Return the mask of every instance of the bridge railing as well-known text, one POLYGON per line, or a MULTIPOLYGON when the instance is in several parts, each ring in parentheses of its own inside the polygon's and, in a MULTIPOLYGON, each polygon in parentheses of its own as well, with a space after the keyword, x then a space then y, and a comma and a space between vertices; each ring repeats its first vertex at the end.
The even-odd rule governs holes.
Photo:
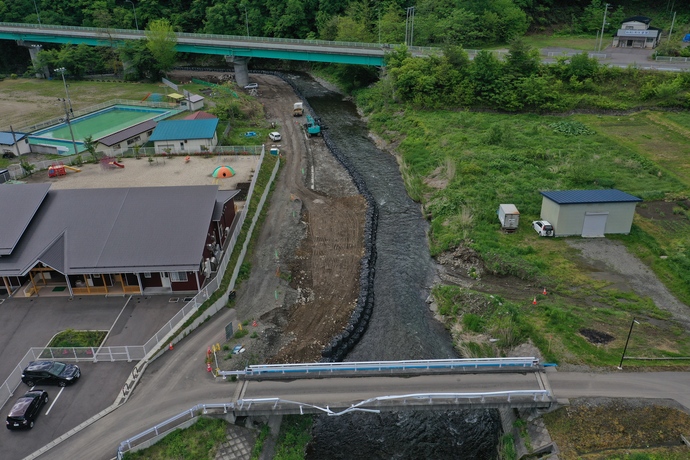
POLYGON ((302 374, 324 374, 370 372, 399 372, 424 370, 431 371, 454 370, 477 370, 525 368, 539 369, 539 359, 532 357, 519 357, 515 358, 456 359, 426 360, 392 361, 348 362, 289 364, 251 365, 243 371, 219 371, 218 375, 223 377, 235 375, 243 375, 248 377, 257 376, 276 376, 302 374))
MULTIPOLYGON (((179 32, 175 34, 179 38, 188 38, 200 40, 218 40, 265 43, 312 45, 338 47, 361 48, 379 49, 384 48, 395 48, 403 45, 395 44, 369 43, 355 42, 348 42, 321 40, 311 40, 284 38, 244 36, 212 34, 200 34, 179 32)), ((87 27, 52 25, 45 25, 18 23, 12 23, 0 22, 0 27, 10 27, 30 29, 35 32, 46 30, 80 32, 98 34, 106 37, 120 34, 125 35, 131 35, 145 37, 145 32, 126 29, 110 29, 87 27)), ((419 52, 440 51, 440 48, 432 47, 422 47, 412 46, 407 48, 412 52, 419 52)))

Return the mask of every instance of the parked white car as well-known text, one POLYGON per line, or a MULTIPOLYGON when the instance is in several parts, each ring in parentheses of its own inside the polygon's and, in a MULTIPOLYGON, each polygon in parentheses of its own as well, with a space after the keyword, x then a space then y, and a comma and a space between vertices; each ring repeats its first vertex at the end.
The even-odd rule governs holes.
POLYGON ((251 83, 245 86, 244 85, 244 89, 249 90, 254 89, 258 89, 259 85, 256 83, 251 83))
POLYGON ((552 225, 548 221, 544 220, 540 220, 536 221, 533 221, 533 227, 536 232, 541 236, 554 236, 554 230, 552 225))
POLYGON ((281 134, 278 132, 273 132, 269 133, 269 138, 273 141, 280 141, 281 139, 281 134))

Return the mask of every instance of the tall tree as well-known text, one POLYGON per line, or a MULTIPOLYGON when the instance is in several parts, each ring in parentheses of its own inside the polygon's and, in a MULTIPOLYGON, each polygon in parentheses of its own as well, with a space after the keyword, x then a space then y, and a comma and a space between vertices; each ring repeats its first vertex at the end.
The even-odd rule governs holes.
POLYGON ((170 23, 165 19, 160 19, 149 22, 146 32, 147 42, 147 47, 158 64, 158 69, 165 74, 174 66, 176 55, 175 47, 177 39, 170 23))

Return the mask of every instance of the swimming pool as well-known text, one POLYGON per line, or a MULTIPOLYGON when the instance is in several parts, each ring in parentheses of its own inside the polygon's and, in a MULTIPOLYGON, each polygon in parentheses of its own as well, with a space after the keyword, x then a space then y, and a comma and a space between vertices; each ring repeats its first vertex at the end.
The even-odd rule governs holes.
MULTIPOLYGON (((80 151, 84 149, 84 139, 90 135, 94 141, 148 120, 161 120, 173 116, 181 111, 177 109, 145 107, 121 105, 115 105, 102 110, 72 119, 70 122, 76 144, 80 151)), ((68 124, 64 122, 30 134, 29 139, 30 144, 43 144, 56 146, 61 155, 73 155, 72 139, 68 124)))

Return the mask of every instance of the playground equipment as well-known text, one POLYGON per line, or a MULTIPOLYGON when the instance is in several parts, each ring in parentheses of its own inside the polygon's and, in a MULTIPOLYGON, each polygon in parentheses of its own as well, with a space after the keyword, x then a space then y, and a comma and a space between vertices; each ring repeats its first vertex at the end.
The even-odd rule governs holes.
POLYGON ((227 178, 232 177, 236 174, 233 168, 229 166, 219 166, 213 171, 212 176, 215 178, 227 178))
POLYGON ((52 178, 66 175, 66 170, 70 170, 76 172, 81 172, 81 170, 77 168, 65 165, 61 162, 57 162, 52 164, 48 169, 48 174, 50 178, 52 178))
POLYGON ((306 118, 307 122, 305 125, 306 130, 309 137, 318 136, 321 132, 321 127, 319 124, 318 120, 316 120, 309 115, 307 115, 306 118))
POLYGON ((116 161, 116 158, 107 156, 106 156, 102 158, 101 157, 100 164, 102 169, 122 168, 126 167, 124 165, 116 161))

